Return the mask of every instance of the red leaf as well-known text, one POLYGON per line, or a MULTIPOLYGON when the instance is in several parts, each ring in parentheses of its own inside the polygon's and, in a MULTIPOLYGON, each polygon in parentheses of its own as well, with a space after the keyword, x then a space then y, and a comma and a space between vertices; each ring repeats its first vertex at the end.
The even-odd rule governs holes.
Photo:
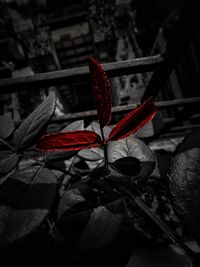
POLYGON ((110 122, 111 116, 112 101, 111 96, 110 90, 111 86, 106 74, 103 69, 100 63, 97 62, 94 58, 90 57, 88 57, 88 61, 89 65, 91 79, 92 85, 92 90, 95 101, 100 125, 102 128, 110 122))
POLYGON ((152 103, 152 98, 149 98, 145 103, 136 109, 132 111, 128 114, 120 121, 118 123, 112 130, 109 136, 108 141, 112 140, 113 141, 124 138, 134 133, 142 127, 147 123, 153 118, 157 111, 157 110, 156 106, 152 103))
POLYGON ((37 144, 36 149, 43 151, 63 151, 78 150, 85 149, 93 147, 98 147, 102 144, 101 138, 99 135, 91 131, 83 130, 77 130, 79 131, 63 132, 54 133, 46 135, 45 135, 41 138, 37 144))

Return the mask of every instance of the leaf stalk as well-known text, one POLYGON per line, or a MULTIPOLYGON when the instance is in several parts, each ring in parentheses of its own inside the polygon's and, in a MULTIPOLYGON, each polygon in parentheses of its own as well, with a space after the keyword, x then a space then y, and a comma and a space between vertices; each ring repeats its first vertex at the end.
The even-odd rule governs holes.
POLYGON ((139 208, 143 210, 143 212, 149 216, 165 234, 183 253, 186 257, 190 259, 192 263, 196 266, 195 264, 197 263, 199 259, 199 255, 194 252, 181 241, 172 231, 164 222, 149 209, 143 201, 142 201, 129 190, 121 185, 115 184, 116 188, 130 197, 130 198, 139 208))

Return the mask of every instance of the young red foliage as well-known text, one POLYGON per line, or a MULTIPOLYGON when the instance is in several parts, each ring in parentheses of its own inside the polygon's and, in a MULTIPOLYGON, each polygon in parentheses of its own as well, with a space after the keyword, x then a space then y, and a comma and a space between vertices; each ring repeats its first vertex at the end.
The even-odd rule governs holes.
MULTIPOLYGON (((45 135, 41 138, 37 144, 36 149, 43 151, 61 151, 78 150, 87 149, 93 147, 98 147, 102 146, 104 142, 99 135, 94 132, 85 130, 80 131, 62 132, 45 135)), ((110 91, 110 84, 105 72, 103 71, 102 67, 96 60, 91 57, 88 57, 89 67, 91 76, 92 84, 92 90, 96 104, 97 111, 100 125, 101 129, 108 124, 111 118, 111 113, 112 103, 110 91)), ((105 142, 118 140, 124 138, 137 131, 152 119, 156 113, 157 109, 153 103, 150 97, 145 103, 138 108, 134 110, 124 117, 112 130, 108 138, 105 142)))
POLYGON ((44 135, 38 142, 36 148, 37 149, 41 151, 65 151, 76 150, 80 150, 92 147, 97 147, 101 146, 102 142, 101 137, 97 134, 95 132, 84 130, 78 130, 80 131, 62 132, 55 133, 44 135))
POLYGON ((118 123, 112 130, 107 141, 113 141, 124 138, 134 133, 142 127, 152 119, 155 115, 157 111, 157 110, 156 106, 152 103, 152 98, 149 98, 145 103, 136 109, 132 111, 128 114, 120 121, 118 123))
POLYGON ((105 72, 104 71, 100 63, 97 62, 94 58, 90 57, 88 57, 88 61, 89 65, 91 79, 92 85, 92 90, 94 98, 96 105, 100 127, 102 128, 107 125, 110 121, 111 117, 111 113, 112 103, 110 83, 105 72))

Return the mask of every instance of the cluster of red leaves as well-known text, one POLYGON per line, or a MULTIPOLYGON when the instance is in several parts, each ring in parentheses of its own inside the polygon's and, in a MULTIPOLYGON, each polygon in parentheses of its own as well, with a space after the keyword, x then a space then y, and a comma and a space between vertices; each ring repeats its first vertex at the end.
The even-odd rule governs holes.
MULTIPOLYGON (((51 134, 45 135, 41 138, 37 144, 37 149, 44 151, 55 151, 78 150, 85 149, 93 147, 99 147, 103 145, 102 138, 98 134, 91 131, 79 130, 80 131, 63 132, 59 132, 51 134)), ((111 118, 112 101, 111 98, 111 90, 110 83, 101 65, 94 58, 88 57, 91 78, 92 84, 92 90, 95 101, 98 117, 101 129, 109 123, 111 118)), ((150 97, 145 103, 129 113, 121 120, 117 124, 112 130, 107 140, 105 140, 105 143, 116 140, 124 138, 134 133, 142 127, 154 117, 157 111, 157 109, 153 103, 150 97)))

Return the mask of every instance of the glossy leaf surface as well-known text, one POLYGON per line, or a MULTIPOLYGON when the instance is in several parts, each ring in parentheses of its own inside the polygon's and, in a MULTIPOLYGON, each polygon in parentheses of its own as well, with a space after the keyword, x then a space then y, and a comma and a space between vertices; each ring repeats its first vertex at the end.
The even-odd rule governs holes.
MULTIPOLYGON (((125 138, 121 140, 110 142, 108 145, 108 157, 109 163, 116 165, 115 167, 117 167, 117 163, 119 164, 119 168, 123 171, 123 161, 124 163, 124 169, 127 164, 123 158, 129 158, 131 157, 139 160, 140 164, 140 169, 137 163, 135 166, 136 162, 132 161, 133 165, 129 164, 129 170, 127 170, 125 174, 127 175, 127 171, 128 172, 130 176, 134 176, 138 178, 141 178, 146 177, 150 174, 151 174, 155 166, 155 161, 154 156, 151 151, 145 143, 131 135, 131 136, 125 138), (137 175, 135 168, 137 168, 138 172, 137 175), (132 167, 132 172, 131 170, 132 167)), ((129 160, 129 163, 131 163, 131 160, 129 160)))
MULTIPOLYGON (((78 151, 74 151, 70 150, 72 151, 52 151, 52 152, 48 154, 48 160, 46 161, 51 162, 65 160, 67 160, 73 157, 77 152, 78 151)), ((68 124, 67 126, 63 128, 61 132, 74 131, 80 130, 84 130, 84 122, 83 120, 79 120, 68 124)))
POLYGON ((111 112, 112 104, 110 83, 105 72, 104 71, 100 63, 97 62, 94 58, 90 57, 88 57, 88 61, 89 65, 91 79, 92 85, 92 90, 97 109, 98 117, 100 125, 102 128, 110 122, 111 116, 111 112))
POLYGON ((122 139, 134 133, 142 127, 152 119, 155 115, 157 111, 157 109, 153 103, 151 98, 149 98, 145 103, 125 116, 122 120, 120 120, 117 124, 112 130, 109 136, 109 140, 116 141, 114 140, 122 139))
POLYGON ((41 138, 37 144, 36 148, 42 151, 59 151, 67 150, 65 151, 75 150, 79 150, 88 148, 92 147, 96 147, 100 146, 102 142, 100 136, 93 132, 84 130, 84 131, 61 132, 45 135, 41 138))

